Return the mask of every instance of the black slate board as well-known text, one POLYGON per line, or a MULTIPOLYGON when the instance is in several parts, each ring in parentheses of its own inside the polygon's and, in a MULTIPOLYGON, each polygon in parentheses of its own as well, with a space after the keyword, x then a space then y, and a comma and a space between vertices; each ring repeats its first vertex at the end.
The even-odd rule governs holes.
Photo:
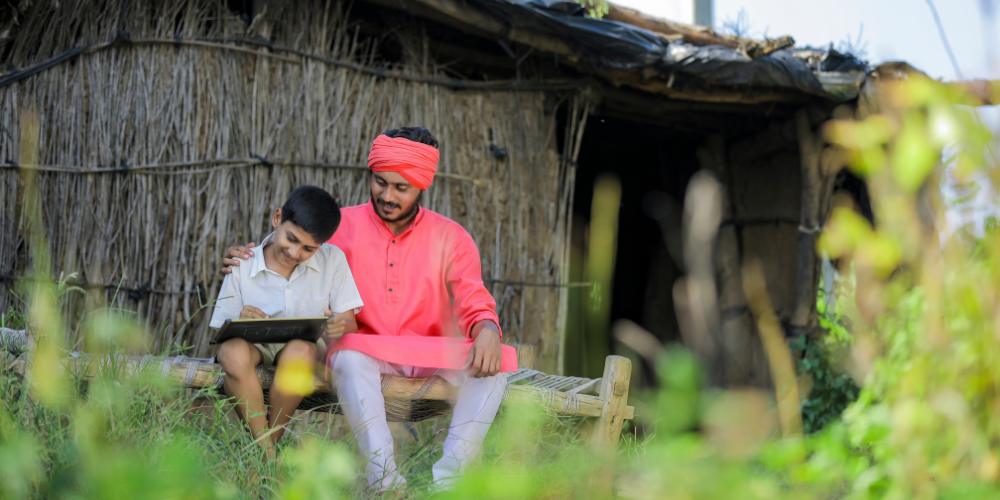
POLYGON ((219 344, 231 338, 241 338, 253 343, 285 343, 296 339, 314 342, 320 337, 326 317, 309 317, 305 318, 279 318, 257 319, 227 319, 211 344, 219 344))

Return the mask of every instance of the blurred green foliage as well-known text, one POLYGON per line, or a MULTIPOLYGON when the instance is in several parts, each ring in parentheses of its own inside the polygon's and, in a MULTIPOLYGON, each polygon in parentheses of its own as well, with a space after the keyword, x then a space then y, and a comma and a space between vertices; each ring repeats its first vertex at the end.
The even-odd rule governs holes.
POLYGON ((581 4, 586 8, 587 15, 593 18, 600 19, 609 12, 609 4, 604 0, 573 0, 581 4))
POLYGON ((853 280, 849 278, 837 282, 833 307, 829 309, 824 287, 820 285, 817 300, 817 307, 822 334, 802 336, 790 342, 788 346, 801 352, 797 368, 800 376, 808 380, 809 391, 802 404, 802 416, 805 433, 814 433, 840 417, 846 407, 858 398, 860 387, 844 367, 842 363, 848 353, 853 337, 849 327, 849 321, 844 315, 850 303, 854 301, 853 280))

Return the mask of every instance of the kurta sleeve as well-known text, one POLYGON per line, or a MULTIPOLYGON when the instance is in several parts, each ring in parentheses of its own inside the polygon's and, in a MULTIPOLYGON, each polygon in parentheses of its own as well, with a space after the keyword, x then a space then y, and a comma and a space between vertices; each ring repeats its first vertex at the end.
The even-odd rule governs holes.
POLYGON ((240 273, 241 269, 237 267, 233 267, 233 272, 227 275, 223 281, 218 298, 215 302, 210 324, 210 328, 221 328, 227 319, 234 319, 239 318, 239 315, 243 308, 243 302, 240 283, 241 278, 240 273))
POLYGON ((471 337, 471 331, 474 325, 483 320, 489 320, 495 323, 499 329, 499 321, 496 311, 495 300, 485 287, 482 278, 480 254, 472 238, 463 230, 461 236, 456 238, 448 259, 445 275, 449 292, 453 302, 453 309, 458 331, 463 333, 466 337, 471 337))

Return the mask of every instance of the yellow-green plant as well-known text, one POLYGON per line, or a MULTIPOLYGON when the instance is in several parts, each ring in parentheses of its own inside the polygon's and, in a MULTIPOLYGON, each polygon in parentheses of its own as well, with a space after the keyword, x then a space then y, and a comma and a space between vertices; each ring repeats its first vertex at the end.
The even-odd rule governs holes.
POLYGON ((609 12, 609 4, 604 0, 573 0, 581 4, 586 8, 587 15, 594 18, 600 19, 609 12))
POLYGON ((990 232, 981 244, 971 245, 948 230, 939 187, 947 174, 960 184, 978 178, 999 179, 991 134, 982 126, 961 89, 914 75, 907 79, 881 86, 881 112, 852 121, 836 121, 827 126, 828 139, 850 152, 851 167, 868 181, 878 225, 875 229, 856 214, 843 208, 834 213, 819 243, 832 257, 851 257, 857 277, 857 308, 853 360, 865 378, 859 400, 844 413, 844 432, 854 453, 871 461, 869 466, 851 477, 853 497, 940 498, 994 497, 1000 470, 1000 362, 1000 236, 990 232))

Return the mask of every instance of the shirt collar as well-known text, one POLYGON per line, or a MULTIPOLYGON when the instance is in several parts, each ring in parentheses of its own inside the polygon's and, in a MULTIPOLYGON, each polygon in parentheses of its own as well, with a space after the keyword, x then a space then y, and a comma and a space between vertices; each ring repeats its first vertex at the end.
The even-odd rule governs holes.
MULTIPOLYGON (((264 247, 269 244, 274 242, 275 232, 272 232, 263 239, 259 247, 259 251, 254 253, 250 260, 251 264, 250 277, 253 277, 266 270, 271 272, 275 272, 267 268, 264 256, 264 247)), ((301 265, 316 271, 322 271, 315 254, 308 259, 300 264, 301 265)))
MULTIPOLYGON (((376 212, 374 207, 373 200, 370 198, 366 206, 367 213, 373 222, 390 236, 395 236, 384 220, 382 220, 376 212)), ((412 230, 420 223, 423 218, 426 211, 425 207, 420 207, 412 223, 399 235, 400 237, 412 230)))

